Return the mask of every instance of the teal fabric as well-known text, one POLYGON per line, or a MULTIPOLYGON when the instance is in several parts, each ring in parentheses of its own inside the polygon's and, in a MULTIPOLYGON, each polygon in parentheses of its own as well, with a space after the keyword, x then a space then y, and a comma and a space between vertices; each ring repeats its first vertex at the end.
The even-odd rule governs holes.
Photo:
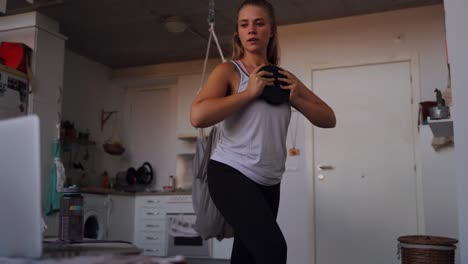
POLYGON ((48 182, 48 187, 46 203, 46 209, 45 211, 46 215, 51 215, 55 213, 60 211, 60 201, 62 197, 62 193, 57 192, 57 168, 55 162, 56 159, 60 159, 60 155, 61 149, 60 143, 58 140, 54 142, 53 149, 53 162, 48 182))

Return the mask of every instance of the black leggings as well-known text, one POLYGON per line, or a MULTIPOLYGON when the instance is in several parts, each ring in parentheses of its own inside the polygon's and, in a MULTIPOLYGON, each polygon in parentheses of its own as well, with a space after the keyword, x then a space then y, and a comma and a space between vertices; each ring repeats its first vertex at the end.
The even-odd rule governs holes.
POLYGON ((226 220, 233 228, 235 234, 231 260, 231 264, 285 264, 287 256, 287 246, 283 235, 276 221, 278 211, 280 194, 280 184, 272 186, 264 186, 256 183, 245 176, 237 170, 225 164, 210 159, 207 172, 209 192, 214 203, 226 220))

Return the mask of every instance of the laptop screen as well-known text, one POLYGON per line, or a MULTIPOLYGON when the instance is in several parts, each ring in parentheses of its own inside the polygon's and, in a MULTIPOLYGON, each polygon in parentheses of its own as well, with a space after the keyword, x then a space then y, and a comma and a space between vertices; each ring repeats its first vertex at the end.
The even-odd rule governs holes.
POLYGON ((4 120, 0 120, 0 213, 0 256, 5 257, 39 257, 42 252, 41 215, 41 186, 39 118, 33 114, 29 116, 4 120))

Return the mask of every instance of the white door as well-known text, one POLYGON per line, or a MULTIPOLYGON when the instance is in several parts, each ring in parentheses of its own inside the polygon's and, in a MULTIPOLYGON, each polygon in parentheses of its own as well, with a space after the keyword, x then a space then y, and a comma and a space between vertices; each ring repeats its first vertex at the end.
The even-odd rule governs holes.
POLYGON ((162 186, 167 184, 169 175, 173 173, 175 165, 174 142, 170 139, 174 138, 175 127, 175 123, 171 115, 172 108, 171 102, 170 88, 149 88, 147 89, 130 89, 127 95, 128 126, 130 161, 131 165, 137 169, 145 162, 149 162, 153 168, 155 176, 152 185, 155 189, 162 189, 162 186))
POLYGON ((333 129, 314 129, 316 245, 317 264, 377 264, 399 263, 396 255, 397 249, 397 238, 402 235, 416 234, 418 230, 416 183, 413 130, 416 120, 412 119, 410 62, 394 62, 389 63, 337 68, 312 71, 314 91, 333 107, 337 118, 337 126, 333 129))

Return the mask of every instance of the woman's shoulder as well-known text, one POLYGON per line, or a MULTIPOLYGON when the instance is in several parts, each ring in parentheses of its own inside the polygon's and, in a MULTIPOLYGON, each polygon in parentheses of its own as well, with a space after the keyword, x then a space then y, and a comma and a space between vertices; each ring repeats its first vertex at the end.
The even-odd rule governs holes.
POLYGON ((238 70, 237 72, 236 68, 232 62, 228 61, 217 65, 214 69, 211 74, 214 78, 218 79, 223 79, 230 82, 231 83, 236 81, 239 77, 238 70))
POLYGON ((236 68, 236 66, 230 61, 228 61, 217 65, 214 69, 211 74, 211 78, 220 82, 225 83, 228 85, 229 90, 227 94, 231 94, 235 92, 237 90, 233 87, 237 87, 239 83, 240 77, 240 75, 236 68))
POLYGON ((214 72, 216 72, 220 74, 231 74, 237 71, 234 65, 231 61, 227 61, 222 63, 221 63, 217 65, 213 71, 214 72))

